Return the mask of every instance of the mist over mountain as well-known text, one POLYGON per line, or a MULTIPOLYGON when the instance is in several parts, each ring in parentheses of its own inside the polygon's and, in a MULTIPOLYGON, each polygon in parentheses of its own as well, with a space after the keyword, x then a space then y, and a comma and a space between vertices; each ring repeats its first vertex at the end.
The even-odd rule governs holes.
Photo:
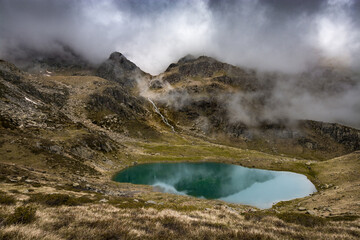
POLYGON ((359 239, 360 233, 360 0, 73 0, 0 0, 0 239, 359 239))
MULTIPOLYGON (((245 1, 190 0, 176 1, 163 0, 157 1, 118 1, 114 0, 98 1, 51 1, 0 0, 0 58, 13 62, 20 66, 25 65, 31 58, 41 62, 49 57, 54 61, 53 65, 66 62, 77 66, 98 65, 105 60, 110 53, 116 50, 120 52, 144 71, 155 75, 164 71, 171 62, 175 62, 187 54, 211 56, 220 61, 256 71, 259 79, 273 81, 269 89, 260 89, 255 93, 245 93, 240 91, 226 97, 223 104, 227 106, 230 118, 234 121, 245 122, 250 125, 256 125, 260 122, 286 118, 291 119, 309 119, 330 122, 337 122, 356 127, 360 127, 360 89, 359 85, 360 41, 360 2, 351 0, 301 1, 267 1, 263 0, 245 1), (261 98, 265 107, 261 113, 249 109, 242 103, 261 98)), ((164 100, 179 103, 177 99, 182 99, 185 104, 188 94, 185 90, 164 100)))
POLYGON ((168 64, 188 54, 213 56, 222 61, 237 65, 271 71, 294 72, 302 71, 315 63, 330 59, 347 66, 359 68, 359 11, 360 2, 351 0, 305 1, 268 1, 262 0, 246 1, 189 0, 177 1, 162 0, 158 1, 118 1, 114 0, 96 1, 51 1, 0 0, 0 57, 12 60, 36 54, 63 53, 64 47, 68 47, 92 63, 100 63, 112 52, 116 50, 121 52, 145 71, 155 74, 164 71, 168 64))

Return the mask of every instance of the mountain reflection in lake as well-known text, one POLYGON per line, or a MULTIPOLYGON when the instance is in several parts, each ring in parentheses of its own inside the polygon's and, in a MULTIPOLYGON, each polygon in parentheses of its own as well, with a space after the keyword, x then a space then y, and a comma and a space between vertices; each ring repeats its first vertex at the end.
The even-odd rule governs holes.
POLYGON ((137 165, 126 169, 120 172, 115 176, 114 180, 118 182, 126 182, 136 184, 152 185, 157 189, 164 192, 186 195, 209 199, 219 199, 233 203, 239 203, 251 205, 261 208, 269 208, 274 203, 281 201, 304 197, 316 191, 315 187, 304 175, 288 172, 273 171, 247 168, 235 165, 218 163, 208 163, 157 163, 137 165))

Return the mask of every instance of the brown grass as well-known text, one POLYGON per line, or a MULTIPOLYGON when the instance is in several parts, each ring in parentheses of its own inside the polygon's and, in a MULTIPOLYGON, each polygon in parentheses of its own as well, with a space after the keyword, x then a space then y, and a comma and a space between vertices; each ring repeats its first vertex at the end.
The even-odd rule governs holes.
POLYGON ((22 206, 15 208, 14 213, 5 218, 4 224, 6 225, 19 224, 28 224, 35 221, 36 217, 36 208, 32 206, 22 206))
POLYGON ((5 192, 0 191, 0 204, 8 205, 12 205, 16 203, 16 201, 14 197, 6 194, 5 192))
POLYGON ((83 206, 61 206, 56 208, 46 207, 38 208, 36 220, 30 224, 10 225, 0 227, 0 239, 355 239, 360 237, 360 221, 333 221, 296 214, 291 217, 289 212, 286 216, 258 212, 245 214, 224 208, 216 209, 209 209, 205 211, 197 211, 185 212, 167 209, 158 210, 153 208, 129 208, 117 207, 110 204, 92 204, 83 206), (304 223, 304 218, 306 223, 310 222, 310 225, 304 223))

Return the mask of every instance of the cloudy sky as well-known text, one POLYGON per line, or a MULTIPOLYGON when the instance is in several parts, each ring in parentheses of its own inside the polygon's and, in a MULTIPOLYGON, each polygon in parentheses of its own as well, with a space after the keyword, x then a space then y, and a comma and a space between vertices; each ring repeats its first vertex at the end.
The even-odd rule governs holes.
POLYGON ((171 63, 188 54, 213 56, 220 60, 237 65, 272 71, 298 72, 317 62, 327 60, 335 61, 353 68, 358 68, 360 60, 360 1, 350 0, 326 0, 322 1, 308 0, 172 0, 72 0, 0 0, 0 57, 9 60, 26 57, 28 55, 61 52, 64 46, 69 47, 92 63, 99 63, 108 57, 111 52, 116 51, 121 52, 145 71, 154 74, 161 72, 171 63))

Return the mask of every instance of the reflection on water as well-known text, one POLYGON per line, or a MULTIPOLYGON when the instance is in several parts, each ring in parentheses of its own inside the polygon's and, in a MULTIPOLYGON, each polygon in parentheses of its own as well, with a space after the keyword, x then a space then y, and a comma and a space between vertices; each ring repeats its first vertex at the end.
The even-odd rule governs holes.
POLYGON ((153 185, 159 191, 183 195, 189 195, 202 198, 211 199, 220 199, 228 202, 248 204, 262 208, 267 208, 279 201, 288 200, 306 196, 316 191, 315 187, 304 175, 288 172, 284 172, 255 169, 251 169, 235 165, 216 163, 155 163, 151 164, 143 164, 128 168, 122 171, 115 176, 114 180, 120 182, 127 182, 137 184, 153 185))

